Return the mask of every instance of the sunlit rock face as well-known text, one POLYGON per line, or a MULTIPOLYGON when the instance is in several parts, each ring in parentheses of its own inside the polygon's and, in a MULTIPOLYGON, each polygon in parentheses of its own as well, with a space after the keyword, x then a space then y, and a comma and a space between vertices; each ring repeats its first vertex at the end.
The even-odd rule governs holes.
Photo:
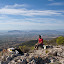
POLYGON ((53 46, 53 48, 49 47, 45 49, 43 47, 42 49, 29 51, 28 53, 24 53, 24 55, 18 54, 17 54, 14 52, 12 53, 8 51, 3 53, 3 54, 4 55, 0 56, 0 63, 3 64, 61 64, 59 63, 64 64, 64 47, 62 46, 53 46))

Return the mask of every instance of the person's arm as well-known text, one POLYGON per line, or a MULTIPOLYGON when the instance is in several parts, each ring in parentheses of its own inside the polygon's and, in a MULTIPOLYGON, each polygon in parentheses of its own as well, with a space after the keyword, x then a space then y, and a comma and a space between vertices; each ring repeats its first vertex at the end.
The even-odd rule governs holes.
POLYGON ((40 45, 42 42, 41 40, 40 45))
POLYGON ((37 46, 39 43, 39 38, 38 41, 36 44, 37 46))
POLYGON ((37 43, 39 43, 39 38, 38 41, 37 43))

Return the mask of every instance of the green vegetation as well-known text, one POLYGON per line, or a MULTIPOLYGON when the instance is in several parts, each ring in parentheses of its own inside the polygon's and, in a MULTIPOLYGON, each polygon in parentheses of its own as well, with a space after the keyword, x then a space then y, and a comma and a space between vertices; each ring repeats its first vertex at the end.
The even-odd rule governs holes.
POLYGON ((58 62, 54 63, 49 63, 52 64, 57 64, 55 63, 59 64, 63 64, 61 63, 58 62))
POLYGON ((46 54, 50 51, 46 50, 46 54))
MULTIPOLYGON (((37 40, 31 40, 20 44, 19 47, 23 52, 28 52, 29 50, 33 50, 34 49, 34 45, 39 41, 37 40)), ((62 36, 59 37, 51 40, 46 41, 48 40, 44 40, 43 43, 45 45, 64 45, 64 37, 62 36)), ((47 53, 50 51, 46 50, 46 54, 47 53)))
POLYGON ((56 40, 58 38, 54 38, 54 39, 47 41, 47 45, 57 45, 56 40))
POLYGON ((32 40, 28 41, 20 44, 23 46, 25 45, 29 47, 33 46, 39 41, 37 40, 32 40))
POLYGON ((44 44, 51 45, 64 45, 64 37, 62 36, 57 37, 59 38, 55 38, 51 40, 45 42, 47 43, 44 44))
POLYGON ((31 49, 25 45, 23 46, 19 46, 20 50, 24 52, 25 53, 29 51, 31 49))
POLYGON ((61 36, 57 38, 56 43, 59 45, 64 45, 64 37, 62 36, 61 36))
MULTIPOLYGON (((19 45, 21 50, 25 49, 26 52, 28 48, 28 50, 33 50, 34 49, 34 45, 39 41, 37 40, 33 40, 27 41, 23 38, 22 37, 20 38, 16 38, 19 36, 15 35, 17 36, 13 35, 7 35, 3 36, 0 36, 0 51, 4 48, 8 48, 8 46, 13 47, 19 47, 19 45), (25 40, 27 42, 22 41, 25 40), (5 45, 6 45, 6 46, 5 47, 5 45)), ((49 40, 51 39, 43 40, 43 44, 46 45, 64 45, 64 37, 63 36, 59 36, 61 37, 56 38, 49 40)), ((29 38, 32 37, 31 35, 29 38)), ((27 38, 26 36, 25 38, 27 38)), ((34 38, 36 38, 35 36, 34 38)))
POLYGON ((32 45, 31 50, 34 50, 34 46, 33 47, 32 45))
POLYGON ((29 52, 29 50, 34 50, 34 46, 29 47, 25 45, 21 46, 19 46, 20 50, 26 53, 27 52, 29 52))
POLYGON ((43 44, 46 45, 47 45, 47 41, 45 40, 43 40, 43 44))

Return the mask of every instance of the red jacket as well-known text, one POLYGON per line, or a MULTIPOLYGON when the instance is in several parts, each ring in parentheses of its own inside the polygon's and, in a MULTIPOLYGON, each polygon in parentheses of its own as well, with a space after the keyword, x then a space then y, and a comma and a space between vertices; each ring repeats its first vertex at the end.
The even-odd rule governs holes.
POLYGON ((41 44, 43 44, 43 40, 42 37, 40 40, 40 37, 38 41, 40 42, 38 43, 42 42, 41 44))

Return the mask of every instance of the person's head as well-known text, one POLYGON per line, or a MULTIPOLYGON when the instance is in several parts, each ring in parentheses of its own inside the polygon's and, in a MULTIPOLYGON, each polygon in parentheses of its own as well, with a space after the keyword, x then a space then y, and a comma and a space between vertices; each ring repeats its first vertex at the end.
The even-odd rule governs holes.
POLYGON ((41 38, 41 35, 39 35, 39 38, 41 38))

